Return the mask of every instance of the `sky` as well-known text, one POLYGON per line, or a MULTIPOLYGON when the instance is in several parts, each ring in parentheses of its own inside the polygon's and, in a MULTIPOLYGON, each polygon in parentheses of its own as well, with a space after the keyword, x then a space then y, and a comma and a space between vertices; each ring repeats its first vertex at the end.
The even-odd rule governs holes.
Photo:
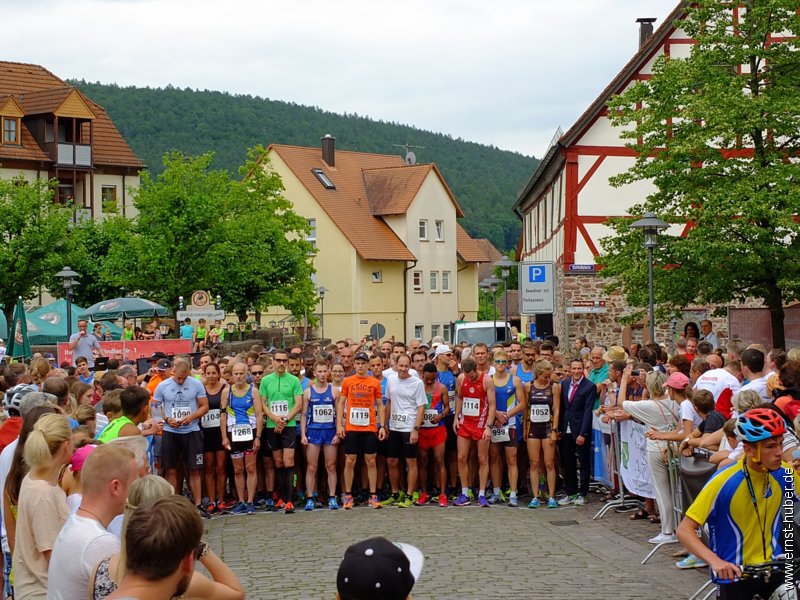
POLYGON ((175 86, 253 95, 401 123, 539 157, 543 156, 557 127, 567 129, 638 49, 638 17, 657 17, 657 27, 674 8, 678 0, 497 0, 493 2, 468 0, 283 0, 29 0, 4 3, 3 18, 7 24, 0 45, 5 60, 40 64, 62 78, 151 87, 175 86))

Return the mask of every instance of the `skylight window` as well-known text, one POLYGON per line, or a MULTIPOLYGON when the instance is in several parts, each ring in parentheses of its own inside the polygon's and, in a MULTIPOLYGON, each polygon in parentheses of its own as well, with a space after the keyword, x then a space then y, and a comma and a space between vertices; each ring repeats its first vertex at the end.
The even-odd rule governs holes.
POLYGON ((313 168, 312 172, 323 186, 327 189, 335 189, 335 185, 333 183, 323 171, 322 169, 318 168, 313 168))

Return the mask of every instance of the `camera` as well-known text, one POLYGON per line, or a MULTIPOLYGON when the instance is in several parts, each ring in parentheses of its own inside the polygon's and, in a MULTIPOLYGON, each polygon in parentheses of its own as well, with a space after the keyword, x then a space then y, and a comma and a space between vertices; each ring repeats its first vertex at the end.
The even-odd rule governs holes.
POLYGON ((635 377, 639 377, 641 375, 641 371, 638 369, 634 369, 633 371, 632 369, 631 375, 635 377))

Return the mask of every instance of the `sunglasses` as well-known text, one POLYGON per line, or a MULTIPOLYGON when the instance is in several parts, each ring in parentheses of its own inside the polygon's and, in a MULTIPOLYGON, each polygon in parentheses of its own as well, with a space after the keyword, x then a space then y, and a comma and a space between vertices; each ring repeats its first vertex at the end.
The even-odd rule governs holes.
POLYGON ((495 364, 508 364, 508 360, 495 360, 495 364))
POLYGON ((261 375, 265 373, 265 371, 261 370, 257 370, 259 371, 251 371, 251 374, 254 375, 261 375))

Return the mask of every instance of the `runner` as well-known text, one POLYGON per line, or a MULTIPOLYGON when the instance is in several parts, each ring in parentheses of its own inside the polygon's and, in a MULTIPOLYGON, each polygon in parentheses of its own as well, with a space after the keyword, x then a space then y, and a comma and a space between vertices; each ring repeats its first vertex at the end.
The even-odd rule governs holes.
MULTIPOLYGON (((781 461, 783 436, 786 431, 783 419, 774 411, 763 408, 754 408, 740 416, 736 423, 736 431, 743 444, 745 457, 719 472, 706 484, 688 510, 677 530, 678 539, 689 552, 707 562, 711 569, 712 581, 719 585, 719 598, 723 600, 735 598, 768 598, 784 581, 784 569, 772 571, 768 578, 756 577, 741 579, 741 565, 750 565, 777 560, 783 552, 783 542, 781 534, 792 514, 782 509, 786 498, 790 504, 795 497, 794 473, 790 464, 781 461), (709 546, 705 545, 697 532, 704 524, 708 524, 709 546)), ((787 543, 787 556, 791 557, 791 545, 787 543)))
POLYGON ((437 371, 437 380, 444 385, 448 393, 448 403, 450 409, 446 415, 444 420, 446 432, 445 455, 449 478, 449 488, 441 490, 448 495, 455 493, 458 472, 457 451, 457 435, 453 426, 454 420, 456 376, 451 369, 451 362, 454 362, 453 353, 449 346, 441 345, 436 348, 434 359, 437 371))
POLYGON ((465 359, 462 364, 463 373, 458 377, 456 389, 456 410, 454 428, 458 436, 458 466, 462 489, 461 494, 455 501, 455 506, 465 506, 471 504, 469 499, 468 458, 470 449, 473 445, 477 446, 479 466, 479 481, 480 485, 478 501, 481 507, 489 507, 485 492, 489 471, 488 459, 491 430, 490 424, 495 420, 496 405, 494 384, 490 376, 478 372, 476 362, 471 359, 465 359))
MULTIPOLYGON (((301 419, 297 419, 295 448, 298 450, 295 454, 295 464, 294 485, 297 490, 297 497, 299 501, 304 500, 304 492, 306 468, 305 455, 301 447, 301 419)), ((310 386, 312 379, 303 375, 302 371, 303 367, 303 358, 301 354, 293 349, 288 356, 287 371, 291 374, 298 378, 303 392, 310 386)))
POLYGON ((220 407, 222 392, 228 385, 221 380, 221 373, 219 367, 216 363, 212 362, 206 365, 203 371, 205 379, 205 389, 209 407, 208 413, 201 418, 201 428, 204 440, 204 475, 206 490, 208 495, 207 510, 212 516, 220 513, 224 503, 226 476, 226 453, 222 443, 220 424, 220 407))
POLYGON ((560 383, 552 382, 553 365, 547 360, 540 360, 535 365, 535 378, 531 383, 525 384, 525 395, 528 399, 528 406, 525 415, 525 435, 530 465, 530 478, 532 490, 532 498, 527 508, 538 508, 541 504, 539 497, 539 472, 540 456, 543 452, 547 475, 548 495, 547 508, 559 508, 555 497, 557 476, 555 466, 556 445, 558 438, 558 431, 561 391, 560 383))
POLYGON ((491 364, 488 346, 481 342, 480 342, 473 345, 470 357, 475 362, 478 373, 483 375, 488 374, 493 374, 494 370, 491 364))
POLYGON ((373 508, 382 508, 376 494, 377 480, 376 460, 377 442, 386 438, 385 413, 380 385, 376 379, 368 375, 367 369, 369 357, 366 353, 360 352, 354 357, 356 374, 345 379, 342 385, 341 395, 342 399, 337 406, 337 421, 339 425, 339 435, 344 441, 345 457, 343 507, 348 510, 353 508, 352 486, 356 461, 359 455, 363 455, 367 466, 370 491, 369 506, 373 508))
POLYGON ((525 408, 523 385, 521 381, 508 372, 509 358, 507 353, 501 350, 495 353, 494 365, 495 372, 492 378, 495 389, 496 413, 490 448, 490 462, 493 485, 493 492, 488 501, 491 504, 497 504, 503 501, 501 486, 503 475, 503 467, 500 453, 501 447, 505 455, 510 489, 509 507, 518 507, 518 468, 517 463, 518 417, 525 408))
POLYGON ((330 376, 331 382, 334 387, 340 390, 345 377, 344 367, 338 363, 334 363, 331 367, 330 376))
POLYGON ((189 474, 188 478, 193 500, 203 518, 210 518, 209 514, 202 506, 203 435, 200 430, 199 420, 208 412, 208 400, 203 385, 191 376, 191 367, 187 361, 176 359, 172 376, 159 384, 154 393, 154 400, 161 403, 166 417, 163 429, 161 454, 162 466, 166 471, 167 479, 176 490, 181 490, 178 486, 178 468, 182 461, 189 474))
POLYGON ((267 450, 261 450, 262 455, 269 451, 272 455, 279 485, 282 489, 283 496, 275 504, 275 510, 284 509, 286 514, 294 513, 295 473, 296 418, 302 409, 302 390, 298 378, 287 372, 288 354, 285 350, 278 350, 273 357, 275 371, 262 379, 259 390, 263 401, 267 424, 261 444, 262 449, 266 444, 267 450))
MULTIPOLYGON (((376 462, 377 481, 381 484, 378 490, 379 496, 383 496, 383 484, 386 480, 387 468, 387 439, 379 440, 377 447, 376 462)), ((380 383, 382 394, 382 402, 385 408, 387 402, 386 391, 387 378, 383 374, 384 357, 380 354, 374 354, 370 357, 369 366, 369 371, 374 378, 380 383)), ((362 491, 368 489, 368 477, 366 465, 362 465, 361 474, 362 491)), ((356 501, 361 504, 367 497, 360 498, 356 494, 356 501)))
POLYGON ((437 380, 437 367, 430 363, 423 367, 422 378, 427 399, 423 422, 419 437, 419 477, 421 492, 417 505, 425 505, 428 501, 427 470, 429 450, 433 452, 434 462, 434 471, 436 475, 439 493, 438 500, 440 507, 448 507, 448 502, 446 492, 447 473, 445 467, 445 450, 447 434, 446 418, 451 412, 448 391, 444 384, 437 380))
POLYGON ((385 410, 389 417, 389 434, 387 444, 387 457, 392 494, 382 505, 396 504, 402 508, 410 507, 420 498, 416 488, 418 475, 417 462, 419 433, 422 423, 426 407, 425 387, 421 379, 410 376, 411 360, 407 355, 400 355, 396 361, 397 374, 389 377, 386 386, 387 404, 385 410), (401 456, 405 459, 407 471, 406 478, 406 494, 401 496, 400 485, 400 472, 399 465, 401 456))
POLYGON ((254 499, 257 485, 256 462, 260 446, 263 425, 261 396, 255 385, 247 383, 247 366, 243 363, 238 363, 232 367, 233 385, 222 390, 219 424, 223 447, 229 451, 233 464, 236 490, 239 502, 231 511, 234 515, 255 514, 254 499), (245 495, 245 469, 247 474, 246 489, 245 495))
POLYGON ((329 497, 328 504, 329 509, 334 510, 339 508, 336 498, 337 474, 337 454, 339 439, 337 435, 335 419, 338 412, 340 393, 332 384, 328 383, 329 366, 327 362, 321 361, 315 363, 313 370, 315 379, 312 384, 303 392, 303 407, 301 420, 302 444, 306 446, 307 469, 306 476, 306 490, 312 493, 306 503, 305 510, 310 511, 315 509, 315 500, 318 496, 316 483, 320 449, 322 448, 327 472, 329 497))

